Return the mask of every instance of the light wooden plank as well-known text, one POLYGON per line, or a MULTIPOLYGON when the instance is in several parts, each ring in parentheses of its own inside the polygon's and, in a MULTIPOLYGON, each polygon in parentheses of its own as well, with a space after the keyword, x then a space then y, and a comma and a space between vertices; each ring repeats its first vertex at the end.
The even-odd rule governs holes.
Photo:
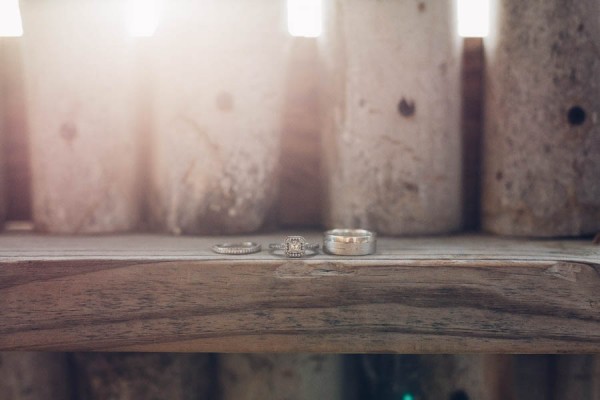
MULTIPOLYGON (((238 237, 174 237, 147 235, 92 237, 21 235, 0 235, 0 349, 262 352, 356 352, 451 353, 474 352, 600 352, 600 247, 588 241, 521 241, 476 235, 432 238, 381 239, 378 255, 346 258, 322 255, 300 260, 286 259, 266 252, 242 257, 225 257, 209 252, 213 243, 238 237)), ((263 245, 284 237, 283 233, 254 236, 263 245)), ((319 233, 307 233, 309 240, 318 241, 319 233)))
MULTIPOLYGON (((91 236, 45 235, 26 233, 7 233, 0 235, 0 262, 13 261, 46 260, 82 260, 87 259, 110 260, 174 260, 178 259, 201 260, 235 260, 239 261, 282 260, 266 251, 269 243, 281 243, 287 235, 302 234, 310 243, 322 243, 322 233, 285 231, 267 234, 256 234, 241 236, 181 236, 142 234, 123 234, 91 236), (235 257, 216 254, 209 249, 217 243, 246 241, 251 240, 264 245, 261 253, 235 257)), ((566 261, 590 263, 600 263, 600 246, 587 239, 571 240, 538 240, 516 239, 480 234, 466 234, 462 235, 397 238, 378 237, 376 254, 365 257, 343 257, 320 254, 308 259, 316 261, 337 260, 353 261, 391 260, 401 263, 411 263, 418 260, 435 260, 459 262, 476 260, 489 262, 502 261, 566 261)))

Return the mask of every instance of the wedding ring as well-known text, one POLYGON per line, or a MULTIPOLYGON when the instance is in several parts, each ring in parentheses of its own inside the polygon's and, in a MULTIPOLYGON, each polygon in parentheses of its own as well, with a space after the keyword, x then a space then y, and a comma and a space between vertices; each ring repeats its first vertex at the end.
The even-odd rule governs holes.
POLYGON ((247 241, 249 242, 233 243, 227 243, 217 244, 212 247, 212 249, 215 253, 231 255, 239 255, 250 254, 255 253, 261 251, 261 245, 254 242, 247 241))
POLYGON ((324 232, 323 248, 328 254, 353 256, 366 255, 375 253, 376 249, 376 233, 362 229, 334 229, 324 232))
POLYGON ((316 254, 317 249, 318 251, 319 245, 317 244, 308 244, 304 237, 300 236, 288 236, 283 243, 277 244, 270 244, 270 249, 275 250, 283 250, 285 255, 286 256, 292 258, 299 258, 309 254, 312 252, 316 254))

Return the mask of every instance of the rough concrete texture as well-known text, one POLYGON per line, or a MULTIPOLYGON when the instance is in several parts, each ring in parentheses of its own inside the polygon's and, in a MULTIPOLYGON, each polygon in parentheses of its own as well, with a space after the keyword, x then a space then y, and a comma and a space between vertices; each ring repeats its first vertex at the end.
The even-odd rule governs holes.
POLYGON ((129 400, 148 399, 191 400, 209 398, 209 393, 211 389, 211 381, 209 367, 209 356, 201 354, 174 354, 164 353, 160 354, 142 353, 75 353, 73 362, 77 377, 77 398, 92 400, 129 400))
POLYGON ((118 1, 105 2, 65 0, 46 2, 27 0, 21 3, 24 25, 24 64, 31 144, 33 217, 37 230, 64 233, 91 233, 129 230, 137 225, 139 211, 138 178, 134 122, 132 51, 121 19, 118 1))
POLYGON ((486 130, 484 139, 483 228, 497 234, 547 237, 590 234, 600 230, 600 116, 600 3, 595 0, 575 1, 569 0, 533 1, 503 0, 494 3, 494 20, 490 36, 485 42, 487 71, 486 96, 486 130))
POLYGON ((283 354, 266 355, 256 354, 221 354, 219 358, 219 383, 221 400, 262 400, 267 399, 290 400, 307 400, 318 399, 339 400, 346 398, 343 394, 344 381, 342 372, 342 356, 336 355, 305 355, 283 354))
POLYGON ((374 229, 380 233, 393 235, 439 233, 458 230, 461 220, 461 180, 459 112, 460 108, 459 75, 459 43, 454 26, 455 15, 453 1, 403 1, 329 0, 326 7, 327 21, 322 43, 326 89, 324 97, 324 164, 327 184, 325 222, 328 227, 358 227, 374 229))
POLYGON ((5 400, 34 400, 69 399, 71 383, 69 379, 67 361, 65 353, 43 353, 21 352, 1 352, 0 357, 0 399, 5 400))
POLYGON ((560 399, 564 399, 569 398, 585 400, 600 400, 600 355, 560 355, 556 357, 556 376, 553 385, 555 398, 560 399))
POLYGON ((256 231, 265 225, 272 215, 278 190, 278 178, 286 54, 289 38, 285 30, 285 10, 282 2, 264 0, 244 1, 213 1, 197 3, 191 2, 173 4, 156 38, 154 129, 152 176, 153 187, 150 208, 154 220, 165 229, 176 234, 237 233, 256 231))
POLYGON ((512 365, 510 356, 452 355, 363 355, 360 367, 366 379, 363 391, 362 398, 384 399, 403 399, 407 398, 422 399, 463 400, 467 399, 490 400, 499 400, 514 399, 512 392, 512 365))

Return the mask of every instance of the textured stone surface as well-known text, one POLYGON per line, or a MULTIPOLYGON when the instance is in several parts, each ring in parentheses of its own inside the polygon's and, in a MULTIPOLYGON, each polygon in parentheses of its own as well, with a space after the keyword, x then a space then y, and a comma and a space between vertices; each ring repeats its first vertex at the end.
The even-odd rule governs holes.
POLYGON ((209 1, 198 4, 191 2, 178 4, 169 13, 157 37, 156 62, 156 87, 154 109, 155 116, 152 175, 153 188, 150 208, 154 221, 172 233, 224 233, 251 232, 263 227, 273 214, 278 188, 278 179, 286 46, 289 39, 284 29, 285 11, 282 2, 257 0, 252 1, 209 1))
POLYGON ((343 381, 342 356, 334 355, 257 354, 221 354, 219 358, 219 371, 220 393, 222 400, 262 400, 266 399, 283 400, 307 400, 318 399, 339 400, 346 398, 343 394, 343 389, 347 384, 343 381))
POLYGON ((555 358, 556 377, 553 382, 554 394, 555 398, 561 399, 600 400, 600 356, 596 355, 560 355, 555 358))
POLYGON ((0 357, 0 399, 5 400, 35 400, 70 399, 71 382, 69 378, 67 360, 64 353, 5 352, 1 352, 0 357))
POLYGON ((485 400, 507 400, 514 399, 512 387, 512 361, 510 356, 454 355, 363 355, 359 366, 361 373, 366 378, 362 388, 361 398, 369 398, 385 400, 390 400, 411 398, 429 400, 466 400, 470 399, 485 400))
POLYGON ((486 130, 484 141, 483 225, 487 231, 502 234, 536 236, 565 236, 587 234, 600 230, 600 124, 598 120, 600 107, 600 3, 594 0, 576 1, 553 0, 549 1, 540 0, 532 1, 505 0, 495 2, 495 21, 490 37, 485 41, 487 70, 486 99, 486 130))
POLYGON ((92 400, 129 400, 148 399, 191 400, 208 398, 212 383, 209 368, 209 356, 204 354, 142 353, 76 353, 73 361, 77 378, 77 398, 92 400))
POLYGON ((326 90, 324 97, 324 165, 327 176, 326 224, 330 226, 372 228, 384 235, 440 233, 458 229, 461 222, 461 193, 460 140, 459 43, 454 27, 455 14, 452 1, 403 1, 329 0, 327 4, 327 25, 322 42, 326 90))
POLYGON ((78 1, 66 0, 47 2, 28 0, 21 3, 24 25, 24 65, 29 118, 28 123, 31 134, 33 217, 37 230, 66 233, 90 233, 128 230, 136 226, 139 211, 138 178, 134 122, 132 54, 121 18, 116 18, 119 14, 119 2, 78 1))

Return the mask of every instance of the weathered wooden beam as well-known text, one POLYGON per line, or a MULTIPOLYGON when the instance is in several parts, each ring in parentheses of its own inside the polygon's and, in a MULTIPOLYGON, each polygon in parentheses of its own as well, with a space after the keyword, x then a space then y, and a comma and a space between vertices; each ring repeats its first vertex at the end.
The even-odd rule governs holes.
MULTIPOLYGON (((3 234, 0 238, 0 349, 160 351, 270 352, 536 352, 592 352, 600 350, 600 316, 598 295, 600 288, 600 247, 587 241, 520 241, 482 236, 402 239, 381 238, 376 256, 344 258, 319 254, 311 258, 293 261, 266 252, 233 258, 211 253, 210 248, 217 241, 242 239, 237 237, 183 238, 147 235, 71 238, 3 234)), ((279 235, 257 235, 253 239, 265 244, 282 239, 279 235)), ((308 240, 319 242, 320 234, 306 234, 308 240)))

